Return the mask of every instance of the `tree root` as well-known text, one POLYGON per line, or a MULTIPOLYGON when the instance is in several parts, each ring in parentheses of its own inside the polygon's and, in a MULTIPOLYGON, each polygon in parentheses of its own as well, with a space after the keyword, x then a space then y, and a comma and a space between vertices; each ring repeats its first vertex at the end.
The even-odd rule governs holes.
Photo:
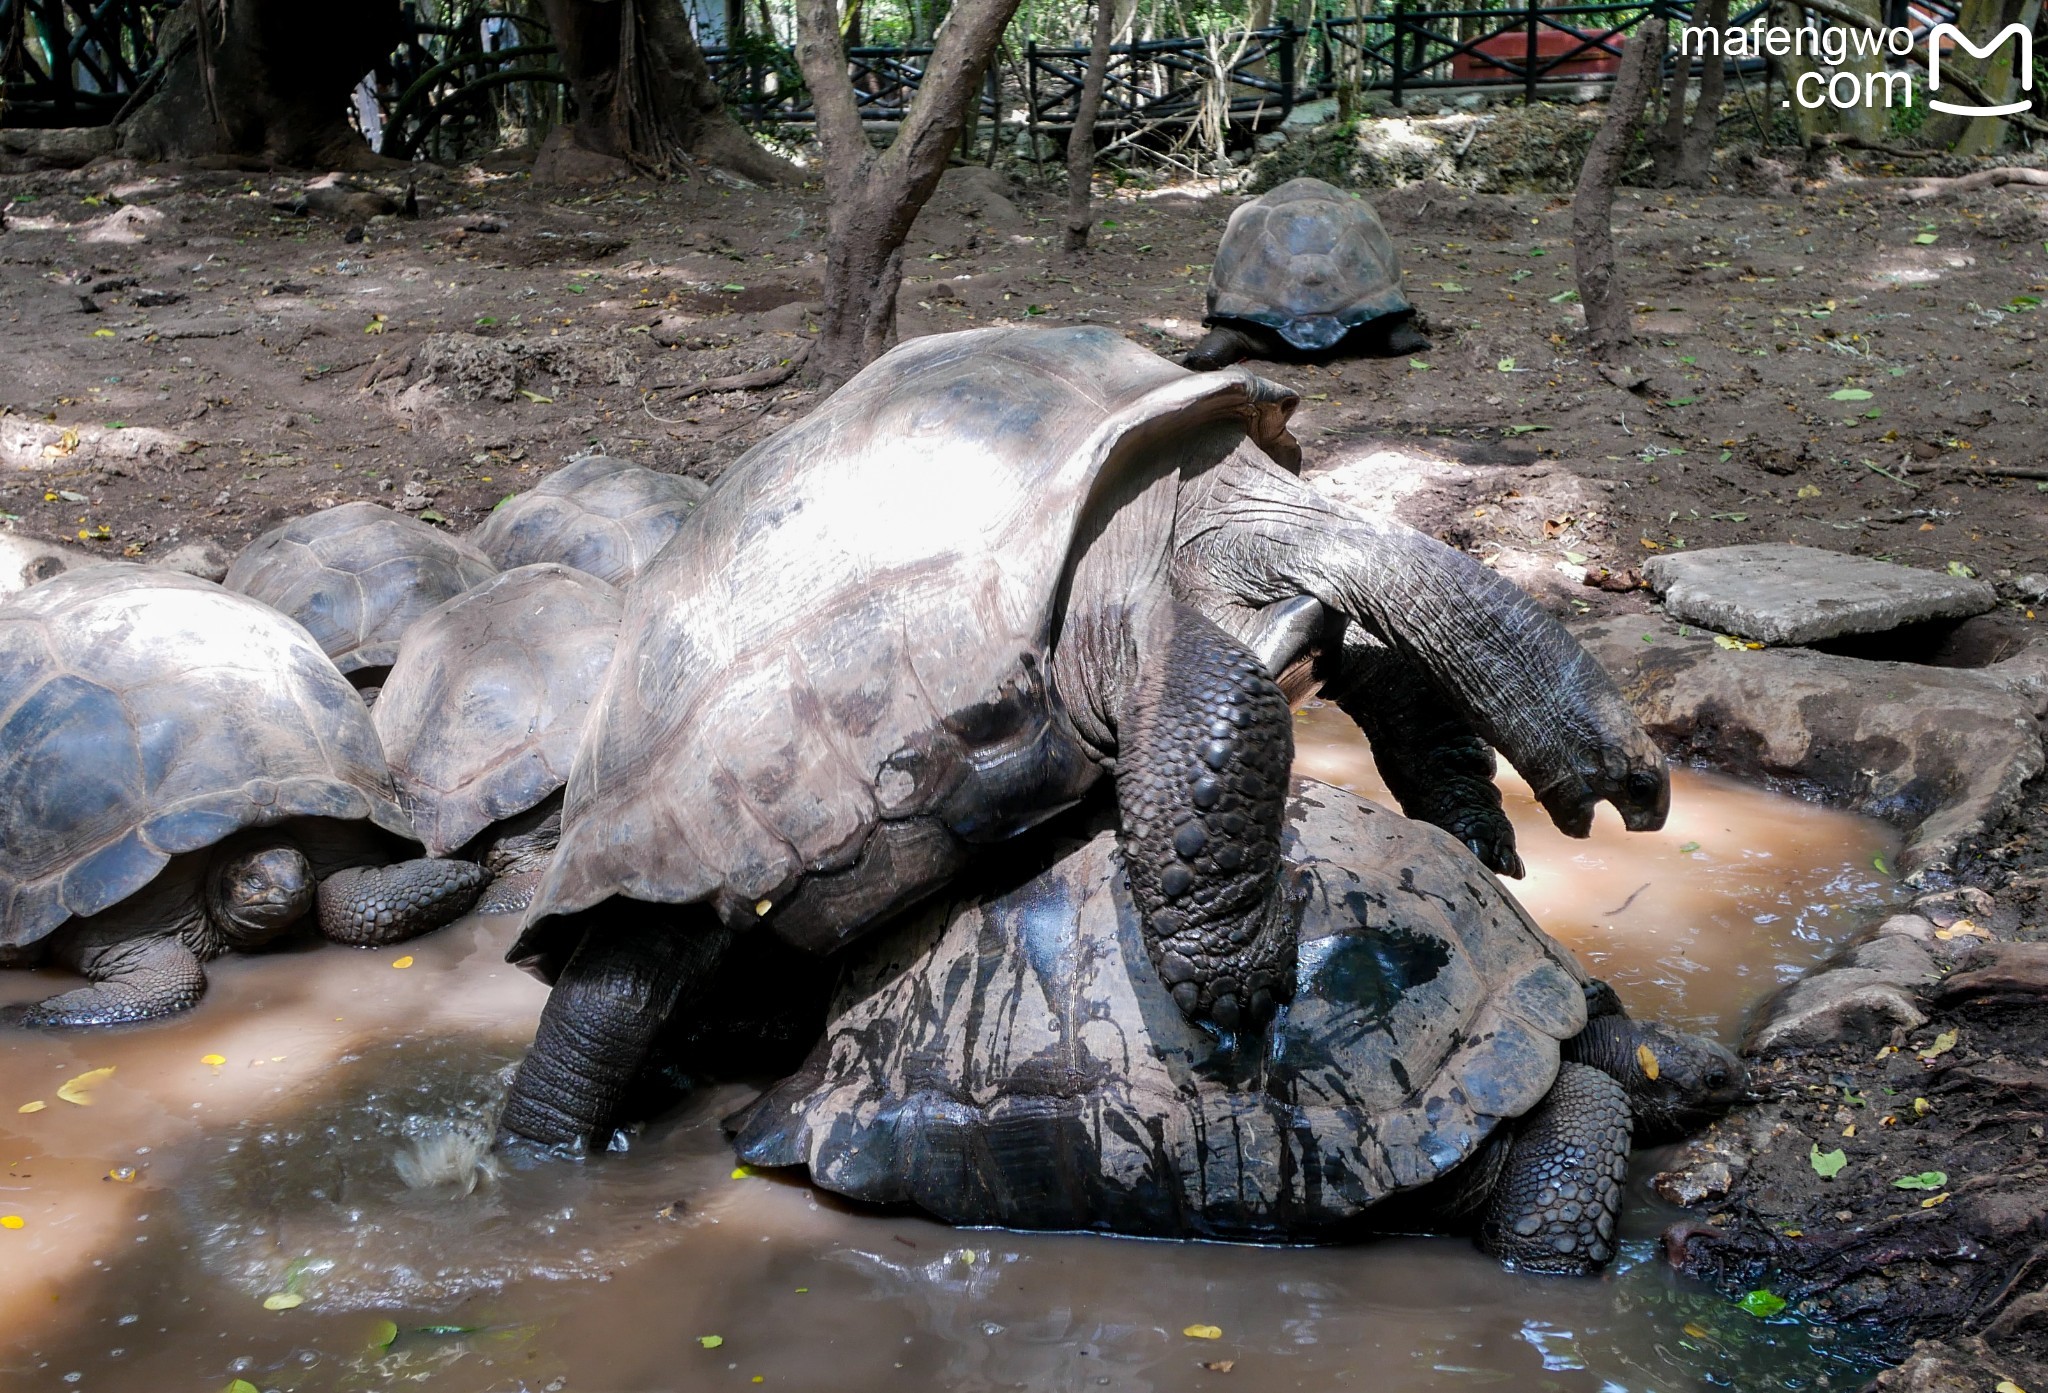
POLYGON ((780 386, 800 371, 810 354, 811 344, 805 341, 785 362, 748 372, 701 380, 691 383, 657 384, 648 388, 647 395, 665 391, 681 391, 686 397, 707 393, 764 389, 780 386))

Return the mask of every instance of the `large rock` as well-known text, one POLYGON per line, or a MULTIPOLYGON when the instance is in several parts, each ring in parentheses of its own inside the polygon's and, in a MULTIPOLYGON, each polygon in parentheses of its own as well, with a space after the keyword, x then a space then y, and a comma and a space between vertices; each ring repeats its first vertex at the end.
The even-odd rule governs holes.
POLYGON ((1997 599, 1991 586, 1982 582, 1809 547, 1778 544, 1757 544, 1660 554, 1645 562, 1643 574, 1674 618, 1768 644, 1809 644, 1848 635, 1887 632, 1900 626, 1934 620, 1966 618, 1993 609, 1997 599))
POLYGON ((1899 870, 1915 885, 1948 867, 1959 846, 2006 815, 2045 762, 2037 719, 2048 705, 2048 644, 2035 643, 2010 659, 1973 670, 1868 661, 1802 649, 1731 649, 1653 616, 1603 620, 1574 631, 1615 678, 1650 732, 1673 756, 1886 820, 1908 832, 1899 870))

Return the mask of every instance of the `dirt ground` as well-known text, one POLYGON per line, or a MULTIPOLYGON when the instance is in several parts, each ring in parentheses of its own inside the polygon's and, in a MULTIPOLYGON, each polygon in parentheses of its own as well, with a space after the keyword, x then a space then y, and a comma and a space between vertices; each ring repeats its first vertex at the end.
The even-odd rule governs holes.
MULTIPOLYGON (((820 294, 824 208, 817 190, 767 191, 706 178, 565 194, 534 189, 519 165, 423 173, 416 221, 283 178, 101 166, 0 179, 8 227, 0 236, 0 528, 143 560, 204 538, 233 549, 284 518, 363 496, 460 530, 570 456, 593 448, 706 478, 814 404, 795 365, 820 294), (734 376, 762 386, 704 390, 734 376)), ((1623 371, 1603 371, 1577 345, 1567 199, 1413 186, 1379 198, 1434 347, 1413 358, 1261 366, 1304 395, 1296 426, 1310 465, 1390 441, 1479 467, 1470 488, 1432 486, 1423 524, 1539 587, 1562 614, 1640 607, 1634 571, 1655 550, 1783 540, 1981 575, 1997 584, 2014 641, 2048 608, 2048 459, 2042 456, 2048 191, 2004 188, 1913 201, 1906 181, 1837 176, 1814 186, 1751 179, 1764 193, 1624 193, 1616 216, 1642 338, 1623 371)), ((1736 1289, 1782 1267, 1811 1275, 1783 1288, 1843 1319, 1884 1320, 1910 1303, 1902 1343, 1984 1306, 1993 1258, 2010 1266, 2048 1227, 2039 1214, 1983 1215, 1967 1187, 1996 1174, 1996 1195, 2041 1194, 2038 1091, 2019 1098, 1997 1078, 2048 1068, 2038 1014, 1970 1008, 1944 1015, 1883 1061, 1811 1059, 1772 1080, 1781 1132, 1723 1227, 1749 1235, 1689 1261, 1736 1289), (1807 1165, 1807 1136, 1835 1139, 1850 1124, 1883 1147, 1823 1190, 1807 1165), (1900 1238, 1836 1252, 1795 1234, 1844 1232, 1845 1214, 1900 1238), (1947 1170, 1955 1202, 1924 1209, 1891 1176, 1947 1170), (1952 1027, 1958 1042, 1930 1063, 1917 1054, 1952 1027)), ((1233 197, 1210 186, 1124 187, 1103 201, 1094 250, 1077 260, 1057 251, 1061 190, 1020 175, 961 170, 919 222, 900 305, 904 336, 1004 322, 1106 323, 1167 354, 1197 339, 1207 267, 1233 197)), ((1999 896, 2001 933, 2039 935, 2039 795, 2021 820, 1969 874, 1999 896)))

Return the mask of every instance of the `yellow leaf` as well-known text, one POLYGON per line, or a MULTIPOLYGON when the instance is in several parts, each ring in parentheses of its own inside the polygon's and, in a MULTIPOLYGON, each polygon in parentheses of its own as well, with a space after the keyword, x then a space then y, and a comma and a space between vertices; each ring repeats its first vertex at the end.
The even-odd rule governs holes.
POLYGON ((1856 1128, 1854 1124, 1849 1124, 1843 1131, 1841 1135, 1845 1137, 1854 1137, 1856 1134, 1856 1128))
POLYGON ((0 1215, 0 1228, 15 1230, 22 1229, 25 1225, 25 1221, 21 1216, 13 1214, 0 1215))
POLYGON ((720 1348, 724 1342, 722 1336, 714 1334, 697 1337, 697 1342, 707 1350, 720 1348))
POLYGON ((21 1114, 30 1114, 42 1111, 47 1107, 47 1103, 41 1099, 20 1106, 16 1111, 21 1114))
POLYGON ((1930 1060, 1953 1049, 1958 1041, 1958 1032, 1954 1030, 1939 1032, 1932 1044, 1926 1049, 1919 1051, 1917 1057, 1924 1061, 1930 1060))
POLYGON ((1823 491, 1816 485, 1808 484, 1800 487, 1795 494, 1797 498, 1803 499, 1819 497, 1823 491))
POLYGON ((105 1176, 105 1180, 121 1183, 132 1183, 137 1177, 137 1170, 132 1166, 122 1165, 111 1169, 105 1176))
POLYGON ((768 899, 763 899, 756 902, 754 909, 757 917, 765 917, 772 908, 772 902, 768 899))
POLYGON ((92 331, 92 336, 111 339, 116 337, 115 331, 103 328, 92 331))
POLYGON ((401 970, 410 968, 415 962, 413 955, 404 955, 393 961, 391 965, 394 969, 401 970))
POLYGON ((1913 1102, 1913 1110, 1916 1116, 1924 1117, 1931 1113, 1933 1109, 1932 1104, 1924 1097, 1916 1097, 1913 1102))
POLYGON ((1184 1328, 1183 1332, 1184 1336, 1191 1338, 1211 1340, 1221 1339, 1223 1332, 1219 1326, 1204 1324, 1193 1324, 1184 1328))
POLYGON ((1798 1238, 1804 1236, 1803 1230, 1795 1229, 1789 1229, 1784 1231, 1784 1236, 1788 1238, 1798 1238))
POLYGON ((1950 1192, 1943 1192, 1920 1201, 1921 1207, 1925 1209, 1935 1207, 1945 1202, 1951 1197, 1950 1192))
POLYGON ((227 1062, 224 1056, 217 1053, 211 1053, 201 1057, 201 1063, 216 1068, 223 1066, 227 1062))
POLYGON ((1688 1323, 1682 1327, 1684 1333, 1695 1338, 1708 1338, 1711 1332, 1696 1323, 1688 1323))
POLYGON ((1995 1385, 1994 1393, 2025 1393, 2024 1389, 2011 1380, 2002 1380, 1995 1385))
POLYGON ((1639 1064, 1647 1078, 1655 1082, 1660 1076, 1660 1068, 1658 1058, 1649 1045, 1640 1043, 1635 1054, 1639 1064))
POLYGON ((742 1165, 733 1169, 730 1176, 731 1179, 741 1179, 750 1178, 756 1173, 748 1166, 742 1165))
POLYGON ((69 1080, 57 1090, 58 1098, 80 1106, 90 1106, 93 1102, 91 1090, 104 1081, 116 1071, 114 1065, 86 1072, 69 1080))
POLYGON ((273 1311, 279 1311, 293 1309, 304 1303, 304 1297, 298 1293, 282 1292, 266 1296, 262 1302, 263 1309, 273 1311))

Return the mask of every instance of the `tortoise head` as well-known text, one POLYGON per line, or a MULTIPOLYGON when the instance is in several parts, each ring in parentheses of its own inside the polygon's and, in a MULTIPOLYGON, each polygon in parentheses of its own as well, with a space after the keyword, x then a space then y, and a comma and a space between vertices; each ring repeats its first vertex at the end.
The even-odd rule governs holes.
POLYGON ((1747 1067, 1733 1053, 1713 1040, 1652 1021, 1626 1021, 1617 1042, 1632 1048, 1616 1051, 1610 1069, 1624 1085, 1635 1117, 1635 1145, 1656 1145, 1688 1135, 1720 1117, 1748 1095, 1747 1067))
POLYGON ((242 848, 220 859, 213 868, 208 898, 214 921, 232 948, 245 950, 265 945, 305 915, 313 906, 316 884, 312 868, 301 850, 287 842, 270 842, 242 848))

